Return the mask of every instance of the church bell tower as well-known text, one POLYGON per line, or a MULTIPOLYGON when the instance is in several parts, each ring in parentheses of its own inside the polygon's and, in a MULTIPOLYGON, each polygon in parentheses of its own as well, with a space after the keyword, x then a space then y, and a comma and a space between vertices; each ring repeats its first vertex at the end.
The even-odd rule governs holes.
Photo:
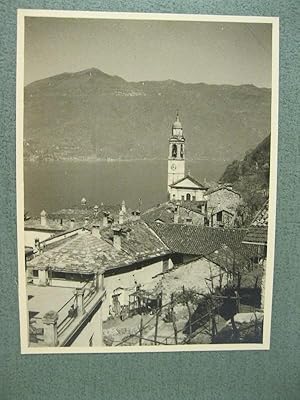
POLYGON ((168 192, 170 195, 170 185, 185 177, 185 139, 183 135, 183 130, 182 125, 179 119, 179 115, 177 111, 176 119, 172 126, 172 134, 169 140, 169 145, 168 168, 168 192))

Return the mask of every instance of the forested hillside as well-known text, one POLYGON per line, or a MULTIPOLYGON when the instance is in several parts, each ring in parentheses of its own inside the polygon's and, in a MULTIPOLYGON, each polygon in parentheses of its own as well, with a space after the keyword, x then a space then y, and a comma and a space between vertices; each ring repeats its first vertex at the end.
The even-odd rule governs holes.
POLYGON ((270 134, 253 150, 247 152, 243 160, 241 161, 234 161, 230 164, 228 166, 220 179, 221 182, 228 182, 232 183, 234 189, 240 192, 244 200, 245 213, 247 214, 249 218, 260 208, 268 196, 269 188, 270 153, 270 134))

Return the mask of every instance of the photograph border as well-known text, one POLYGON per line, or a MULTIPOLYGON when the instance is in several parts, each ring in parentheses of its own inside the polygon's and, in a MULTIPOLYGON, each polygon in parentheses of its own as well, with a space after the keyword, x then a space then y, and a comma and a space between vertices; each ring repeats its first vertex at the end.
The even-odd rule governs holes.
POLYGON ((117 12, 40 10, 26 9, 18 9, 17 22, 17 68, 16 91, 16 179, 17 213, 18 271, 19 307, 21 354, 39 354, 114 353, 178 352, 245 350, 270 350, 272 304, 275 244, 277 180, 278 132, 279 69, 279 17, 211 15, 189 14, 134 13, 117 12), (24 188, 23 143, 24 99, 24 39, 25 17, 104 19, 159 20, 172 21, 226 22, 245 23, 272 23, 272 79, 271 124, 270 173, 269 208, 268 223, 268 238, 264 316, 263 342, 250 344, 243 343, 235 344, 200 344, 156 346, 92 347, 49 347, 33 348, 28 345, 28 321, 24 248, 24 188))

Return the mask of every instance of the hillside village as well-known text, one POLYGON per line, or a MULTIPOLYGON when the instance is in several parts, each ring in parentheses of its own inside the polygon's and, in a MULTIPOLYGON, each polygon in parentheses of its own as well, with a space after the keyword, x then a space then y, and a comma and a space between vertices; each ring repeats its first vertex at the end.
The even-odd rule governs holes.
POLYGON ((166 202, 145 210, 131 208, 120 198, 120 205, 91 204, 83 197, 76 206, 49 213, 43 209, 38 217, 25 215, 25 263, 27 286, 30 346, 126 346, 262 342, 268 219, 268 162, 266 158, 268 138, 241 162, 229 166, 219 182, 201 182, 186 170, 186 138, 178 112, 169 139, 167 193, 166 202), (246 176, 254 181, 257 174, 263 174, 260 185, 255 188, 256 197, 247 196, 246 176))

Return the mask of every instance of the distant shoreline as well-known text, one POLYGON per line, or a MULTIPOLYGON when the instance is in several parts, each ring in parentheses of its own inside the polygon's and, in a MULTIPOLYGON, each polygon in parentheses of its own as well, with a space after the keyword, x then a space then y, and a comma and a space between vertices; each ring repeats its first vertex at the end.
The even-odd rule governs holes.
MULTIPOLYGON (((28 159, 24 158, 24 162, 35 164, 44 163, 68 162, 83 162, 87 163, 88 162, 92 163, 99 162, 127 162, 148 161, 168 161, 168 159, 166 158, 153 158, 131 159, 116 159, 86 158, 87 159, 78 158, 55 159, 40 160, 28 159)), ((200 158, 196 159, 190 159, 185 161, 190 162, 209 161, 224 162, 230 162, 233 160, 226 160, 210 158, 200 158)))

